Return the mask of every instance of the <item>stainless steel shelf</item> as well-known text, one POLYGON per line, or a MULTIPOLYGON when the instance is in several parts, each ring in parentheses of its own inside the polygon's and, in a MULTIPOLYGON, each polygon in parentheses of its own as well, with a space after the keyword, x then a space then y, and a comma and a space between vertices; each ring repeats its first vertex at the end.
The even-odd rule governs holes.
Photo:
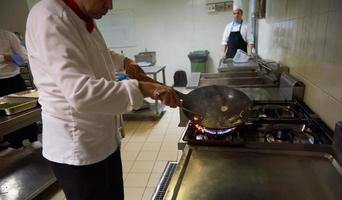
POLYGON ((12 200, 17 199, 32 199, 56 181, 56 179, 46 160, 45 160, 38 149, 29 153, 29 150, 17 150, 13 155, 3 156, 0 157, 0 162, 2 163, 0 166, 0 199, 12 200))

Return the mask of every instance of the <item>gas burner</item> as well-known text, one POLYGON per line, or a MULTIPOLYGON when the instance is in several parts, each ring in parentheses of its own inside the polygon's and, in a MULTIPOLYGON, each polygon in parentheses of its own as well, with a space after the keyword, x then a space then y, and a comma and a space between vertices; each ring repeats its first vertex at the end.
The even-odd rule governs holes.
POLYGON ((259 105, 261 106, 256 106, 252 109, 258 112, 258 117, 262 118, 277 119, 297 119, 298 117, 298 115, 296 111, 289 106, 279 105, 259 105))
POLYGON ((281 143, 283 142, 292 143, 294 137, 294 133, 293 130, 289 129, 275 129, 277 130, 272 130, 271 133, 266 133, 265 135, 265 139, 267 143, 281 143))
POLYGON ((206 128, 202 127, 197 124, 190 123, 188 127, 189 130, 193 129, 191 136, 192 139, 196 141, 215 141, 230 142, 234 142, 239 141, 240 143, 240 133, 237 131, 238 127, 228 128, 216 129, 206 128))
POLYGON ((191 122, 190 126, 193 126, 195 129, 196 134, 201 134, 218 135, 224 135, 234 131, 237 127, 229 128, 217 128, 217 129, 202 127, 201 125, 197 124, 192 124, 191 122))
POLYGON ((235 130, 236 128, 235 126, 234 128, 218 129, 214 129, 204 128, 204 132, 212 135, 220 135, 227 134, 235 130))
POLYGON ((304 132, 300 134, 299 134, 294 138, 293 143, 296 144, 315 144, 315 137, 309 133, 305 132, 304 132))
POLYGON ((322 121, 317 118, 314 114, 304 103, 296 101, 284 101, 280 102, 253 102, 253 106, 247 118, 244 123, 235 128, 227 129, 211 129, 199 126, 193 123, 189 123, 182 140, 187 141, 191 144, 200 145, 229 146, 241 146, 281 148, 298 148, 303 146, 316 148, 318 146, 331 145, 332 141, 331 137, 333 133, 322 121))
POLYGON ((266 143, 282 143, 303 144, 314 144, 315 142, 315 137, 314 137, 311 129, 304 124, 280 124, 276 125, 268 125, 265 130, 261 130, 261 132, 265 132, 260 134, 265 136, 264 137, 266 143))

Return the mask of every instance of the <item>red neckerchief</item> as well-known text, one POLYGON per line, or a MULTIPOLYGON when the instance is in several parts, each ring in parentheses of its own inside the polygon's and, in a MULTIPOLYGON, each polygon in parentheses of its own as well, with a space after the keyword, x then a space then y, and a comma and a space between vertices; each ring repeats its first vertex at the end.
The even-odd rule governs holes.
POLYGON ((85 15, 81 10, 77 4, 76 4, 74 0, 63 0, 65 4, 69 7, 74 11, 76 15, 86 22, 86 27, 89 33, 91 33, 93 31, 95 24, 94 20, 90 17, 85 15))

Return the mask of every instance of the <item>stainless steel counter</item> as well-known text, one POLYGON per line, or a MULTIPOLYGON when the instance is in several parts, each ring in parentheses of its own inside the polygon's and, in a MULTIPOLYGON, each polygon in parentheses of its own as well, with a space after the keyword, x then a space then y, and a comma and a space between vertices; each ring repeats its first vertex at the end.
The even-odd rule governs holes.
POLYGON ((25 200, 32 199, 56 181, 56 179, 46 160, 42 156, 40 150, 28 149, 24 149, 22 150, 17 150, 11 154, 4 156, 0 156, 0 199, 9 200, 18 200, 16 199, 25 200))
POLYGON ((293 98, 292 93, 287 91, 289 90, 286 88, 279 88, 275 87, 273 88, 235 88, 245 93, 251 100, 258 101, 263 100, 263 101, 267 100, 268 101, 287 100, 292 100, 293 98))
POLYGON ((209 147, 199 147, 187 146, 178 165, 173 177, 166 192, 164 199, 170 200, 173 199, 200 200, 243 199, 295 199, 309 199, 313 200, 328 199, 336 200, 341 198, 342 194, 341 186, 342 184, 342 171, 341 167, 330 154, 315 152, 293 151, 265 150, 209 147))
POLYGON ((235 71, 240 70, 255 70, 259 68, 259 67, 258 63, 253 60, 249 60, 249 62, 243 63, 233 63, 235 62, 228 63, 224 63, 220 61, 220 64, 218 68, 218 71, 221 72, 235 71))
POLYGON ((2 137, 7 134, 14 131, 29 125, 40 120, 41 120, 41 109, 37 107, 20 113, 9 116, 0 116, 0 137, 2 137))
MULTIPOLYGON (((4 150, 1 152, 0 159, 0 199, 12 200, 21 199, 32 199, 49 186, 56 181, 56 179, 47 162, 43 157, 40 150, 35 150, 26 146, 24 149, 14 150, 9 153, 4 150)), ((31 124, 41 120, 41 109, 38 107, 9 116, 0 116, 0 137, 31 124)))

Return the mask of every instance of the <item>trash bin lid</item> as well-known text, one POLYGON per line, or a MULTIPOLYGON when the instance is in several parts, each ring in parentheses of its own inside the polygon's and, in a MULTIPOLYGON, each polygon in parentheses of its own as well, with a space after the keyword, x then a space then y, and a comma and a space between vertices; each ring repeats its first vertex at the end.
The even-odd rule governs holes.
POLYGON ((208 50, 198 50, 190 52, 191 55, 200 56, 208 56, 209 52, 208 50))

